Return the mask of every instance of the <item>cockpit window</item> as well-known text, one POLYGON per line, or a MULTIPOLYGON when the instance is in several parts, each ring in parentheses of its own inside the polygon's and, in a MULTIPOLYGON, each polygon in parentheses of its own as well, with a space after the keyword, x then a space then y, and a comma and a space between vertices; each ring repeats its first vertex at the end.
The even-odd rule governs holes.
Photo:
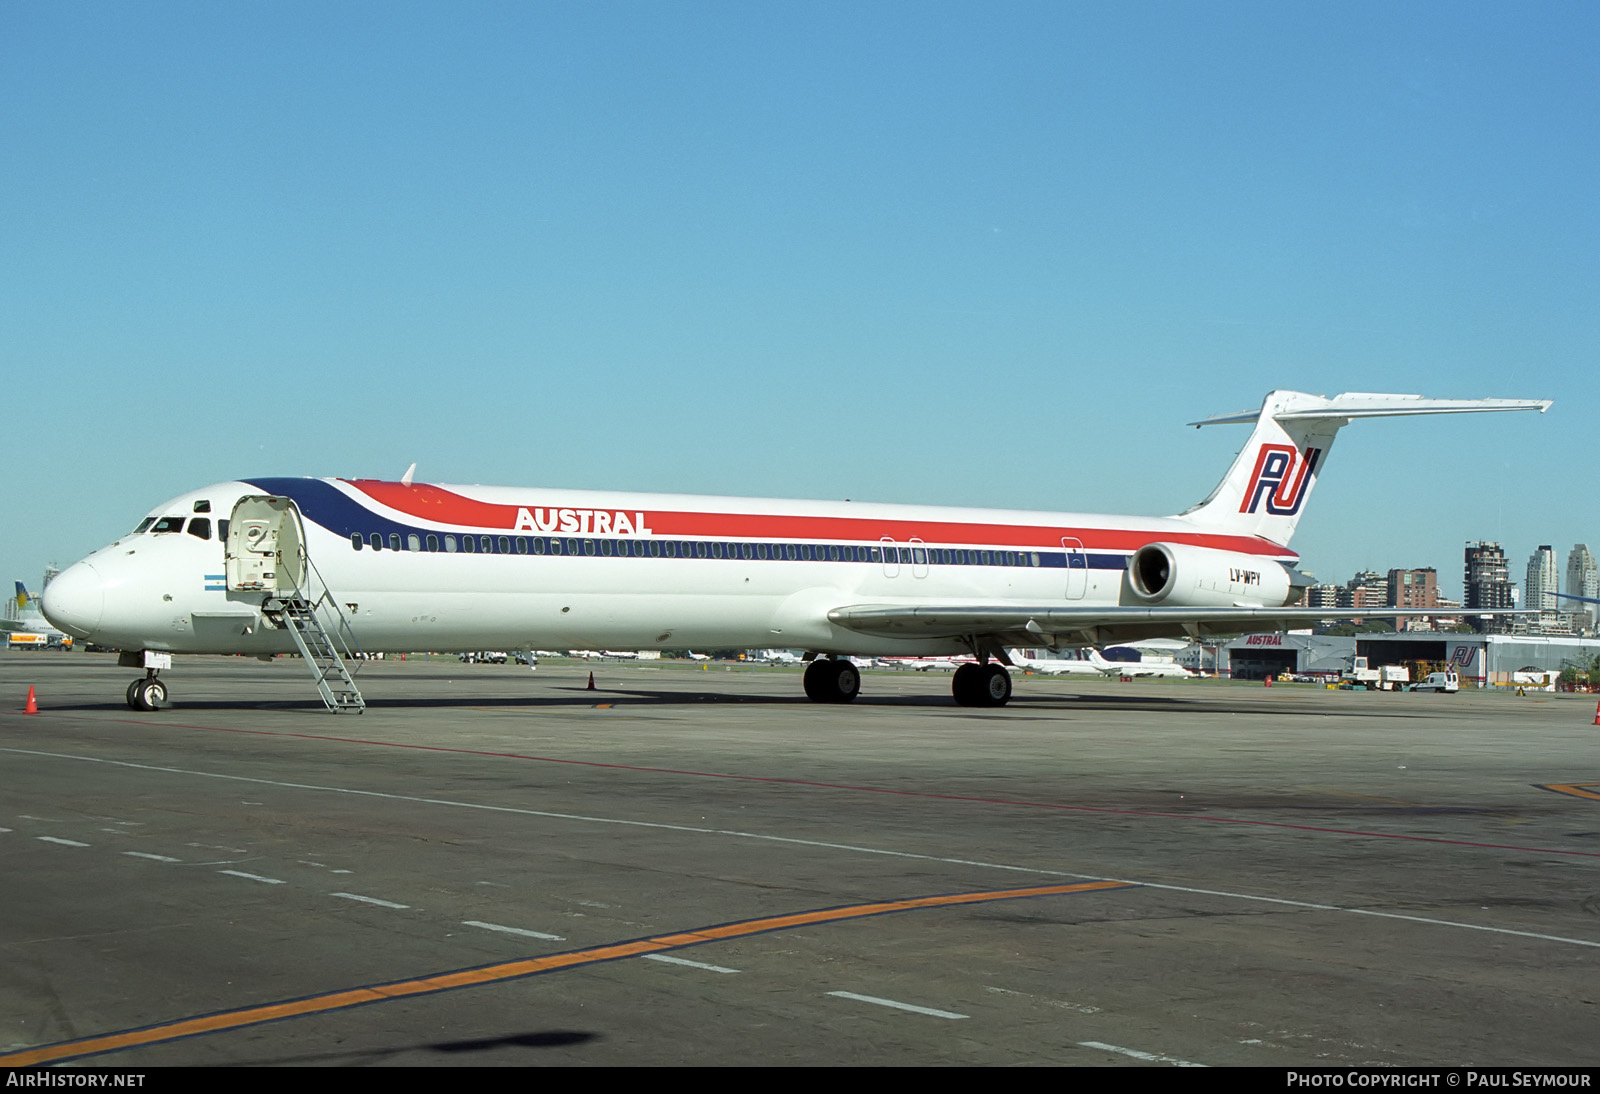
POLYGON ((133 534, 139 534, 148 530, 155 522, 155 517, 145 517, 135 529, 133 534))
POLYGON ((179 516, 169 516, 158 519, 151 530, 154 534, 182 532, 186 518, 179 516))
POLYGON ((203 540, 211 540, 211 519, 206 517, 197 517, 191 519, 188 524, 188 534, 203 540))

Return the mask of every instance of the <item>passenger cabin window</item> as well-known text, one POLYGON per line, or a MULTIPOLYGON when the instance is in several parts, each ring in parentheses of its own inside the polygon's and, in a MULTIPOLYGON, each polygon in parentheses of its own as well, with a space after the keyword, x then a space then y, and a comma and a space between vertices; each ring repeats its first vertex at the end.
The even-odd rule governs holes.
POLYGON ((169 516, 158 519, 151 531, 158 534, 163 533, 174 533, 183 531, 185 518, 169 516))
POLYGON ((370 544, 373 550, 377 551, 383 549, 383 537, 381 533, 371 533, 369 537, 370 544))
POLYGON ((211 540, 211 519, 204 517, 196 517, 189 521, 187 530, 189 534, 203 540, 211 540))
POLYGON ((439 542, 436 534, 427 534, 426 539, 426 550, 430 552, 435 552, 439 550, 439 542))
POLYGON ((361 533, 357 532, 350 535, 352 549, 358 551, 363 550, 364 542, 361 533))
POLYGON ((398 533, 390 533, 388 537, 388 545, 390 550, 397 551, 401 550, 401 541, 398 533))
POLYGON ((407 538, 407 548, 411 551, 420 551, 421 547, 419 536, 416 534, 409 534, 407 538))

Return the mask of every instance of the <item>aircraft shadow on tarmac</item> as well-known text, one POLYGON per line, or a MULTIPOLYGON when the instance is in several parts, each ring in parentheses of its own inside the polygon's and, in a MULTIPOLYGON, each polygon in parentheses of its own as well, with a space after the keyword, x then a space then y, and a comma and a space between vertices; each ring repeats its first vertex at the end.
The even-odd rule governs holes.
POLYGON ((459 1063, 468 1063, 467 1054, 510 1048, 564 1048, 584 1045, 600 1038, 596 1033, 561 1030, 550 1030, 478 1039, 441 1042, 387 1049, 351 1050, 236 1062, 228 1066, 284 1066, 330 1064, 339 1061, 355 1061, 372 1062, 416 1051, 456 1055, 459 1063))
MULTIPOLYGON (((820 705, 822 709, 896 708, 942 710, 951 714, 992 718, 1016 714, 1040 714, 1055 711, 1076 714, 1097 711, 1203 714, 1269 714, 1284 717, 1300 716, 1325 717, 1332 712, 1320 705, 1295 706, 1279 703, 1267 704, 1240 696, 1233 702, 1216 696, 1192 697, 1165 695, 1089 695, 1076 694, 1014 695, 1007 708, 957 708, 946 695, 865 695, 848 705, 820 705)), ((722 706, 730 705, 795 707, 815 705, 803 696, 791 694, 761 694, 605 688, 590 690, 580 685, 557 685, 547 693, 512 696, 455 695, 390 698, 367 696, 368 711, 475 709, 523 709, 533 712, 543 709, 722 706)), ((191 711, 270 711, 322 713, 324 709, 315 695, 278 699, 224 699, 192 698, 181 700, 142 720, 191 711)), ((1375 705, 1369 708, 1354 705, 1336 712, 1342 716, 1394 718, 1423 717, 1425 712, 1375 705)), ((55 711, 126 710, 122 703, 108 702, 51 704, 55 711)))

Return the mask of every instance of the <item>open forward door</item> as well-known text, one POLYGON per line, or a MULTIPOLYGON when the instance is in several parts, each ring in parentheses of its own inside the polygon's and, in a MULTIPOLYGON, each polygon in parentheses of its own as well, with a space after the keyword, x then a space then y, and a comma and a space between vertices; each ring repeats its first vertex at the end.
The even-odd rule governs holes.
POLYGON ((227 588, 231 591, 258 591, 289 594, 305 587, 306 563, 303 534, 298 512, 290 498, 277 496, 249 496, 239 499, 232 512, 226 546, 227 588))

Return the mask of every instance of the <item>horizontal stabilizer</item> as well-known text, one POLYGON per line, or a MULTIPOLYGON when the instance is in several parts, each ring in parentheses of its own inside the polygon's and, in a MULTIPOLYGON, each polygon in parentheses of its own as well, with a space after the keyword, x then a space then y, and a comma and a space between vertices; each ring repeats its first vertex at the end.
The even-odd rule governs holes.
MULTIPOLYGON (((1551 400, 1467 399, 1434 399, 1416 395, 1351 392, 1329 397, 1300 393, 1282 409, 1274 409, 1269 416, 1278 421, 1299 421, 1435 414, 1531 410, 1546 411, 1552 404, 1551 400)), ((1262 415, 1261 409, 1203 419, 1189 424, 1198 428, 1206 425, 1255 423, 1262 415)))

